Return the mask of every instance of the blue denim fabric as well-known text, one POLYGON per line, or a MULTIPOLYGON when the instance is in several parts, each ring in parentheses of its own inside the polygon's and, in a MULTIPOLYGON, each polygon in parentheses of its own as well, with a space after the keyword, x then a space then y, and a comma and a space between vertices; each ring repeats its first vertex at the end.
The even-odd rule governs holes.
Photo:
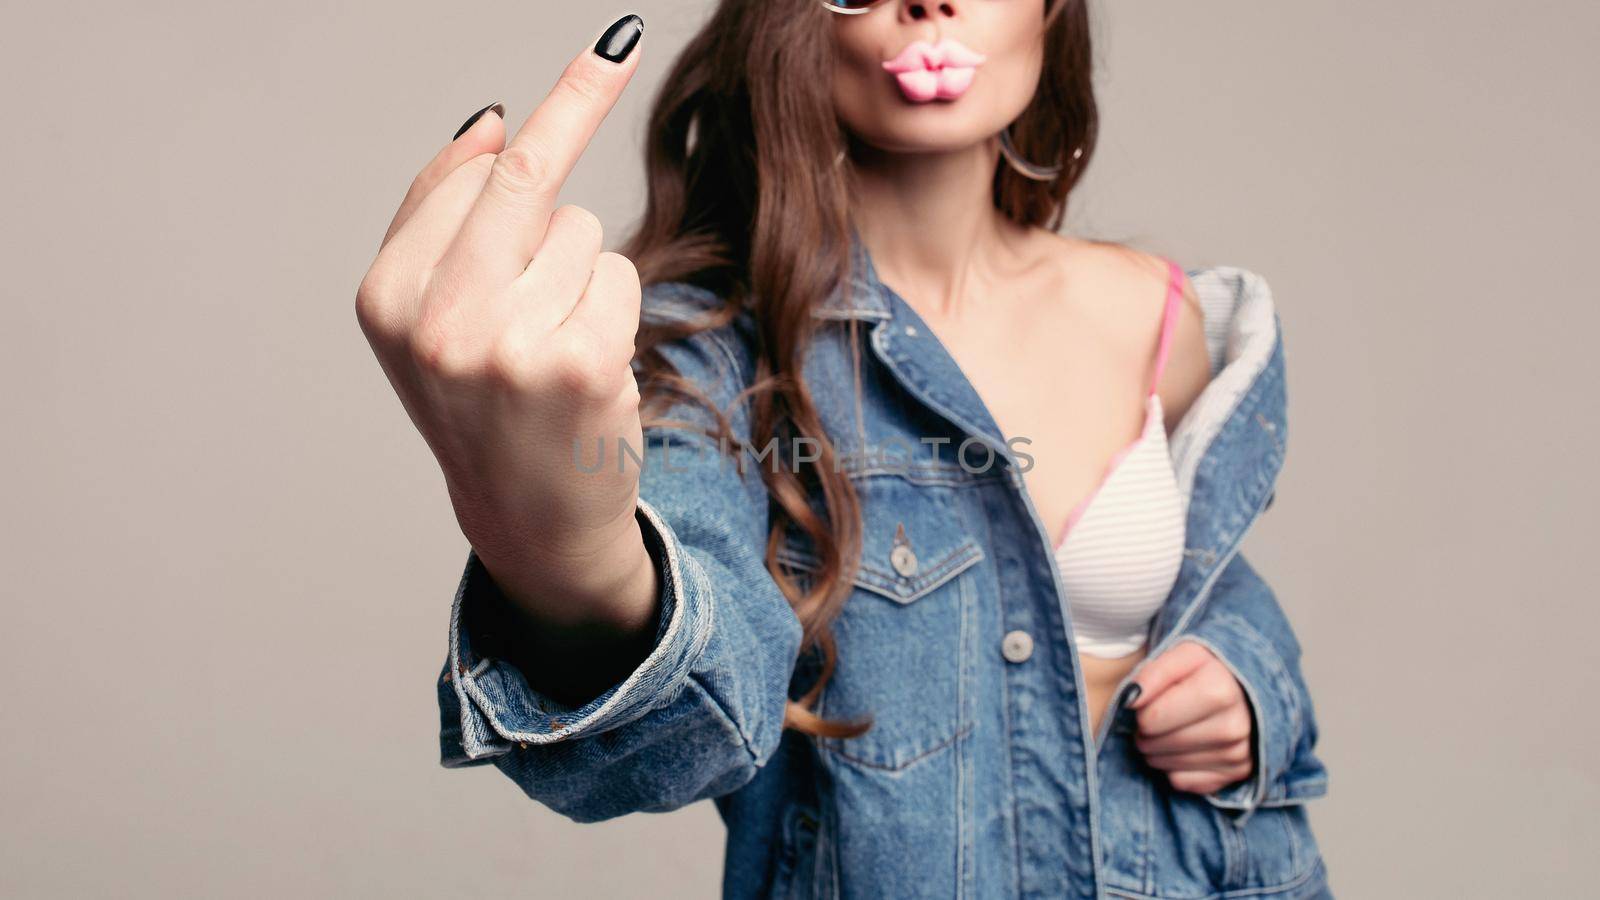
MULTIPOLYGON (((822 327, 808 352, 805 377, 863 503, 864 548, 854 591, 835 626, 840 661, 819 707, 824 716, 872 715, 875 726, 857 738, 813 740, 782 728, 785 700, 799 695, 814 674, 814 659, 797 660, 801 626, 763 564, 769 504, 755 464, 738 472, 707 438, 686 430, 651 428, 637 516, 661 577, 661 619, 653 651, 628 677, 577 709, 532 690, 517 668, 475 653, 460 610, 496 589, 470 551, 451 614, 448 659, 438 687, 443 765, 494 764, 530 797, 579 822, 714 799, 728 827, 725 897, 1327 897, 1326 872, 1303 805, 1327 790, 1298 643, 1272 591, 1239 552, 1240 542, 1271 500, 1287 439, 1282 338, 1266 282, 1249 270, 1216 266, 1188 272, 1203 302, 1213 379, 1172 435, 1173 463, 1188 494, 1186 551, 1177 582, 1152 626, 1150 658, 1183 639, 1200 642, 1227 663, 1243 685, 1257 723, 1257 774, 1207 797, 1174 791, 1138 755, 1120 690, 1097 735, 1090 732, 1070 615, 1046 534, 1003 437, 959 367, 907 303, 879 279, 863 244, 855 240, 856 277, 816 310, 822 327), (1002 636, 1019 629, 1032 637, 1033 652, 1019 662, 1001 655, 1002 636), (859 408, 846 323, 864 325, 859 408)), ((752 323, 743 319, 667 347, 671 361, 724 409, 753 375, 752 323)), ((718 302, 703 288, 673 282, 646 288, 644 316, 682 317, 718 302)), ((791 535, 779 555, 804 576, 814 559, 804 541, 791 535)), ((701 410, 684 403, 672 415, 709 424, 701 410)), ((743 406, 730 409, 736 435, 749 435, 743 406)))

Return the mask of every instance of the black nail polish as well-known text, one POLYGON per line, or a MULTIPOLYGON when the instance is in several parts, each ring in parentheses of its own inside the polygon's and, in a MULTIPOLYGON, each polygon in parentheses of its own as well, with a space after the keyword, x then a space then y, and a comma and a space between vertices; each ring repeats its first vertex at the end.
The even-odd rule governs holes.
POLYGON ((1135 682, 1125 689, 1122 705, 1124 708, 1129 707, 1137 700, 1142 693, 1142 687, 1139 683, 1135 682))
POLYGON ((504 107, 502 103, 496 102, 479 110, 469 117, 463 125, 453 134, 452 141, 458 138, 468 130, 486 113, 492 111, 499 117, 504 118, 504 107))
POLYGON ((643 33, 643 19, 635 14, 630 14, 613 23, 600 38, 594 48, 596 54, 610 61, 620 63, 628 57, 638 42, 643 33))

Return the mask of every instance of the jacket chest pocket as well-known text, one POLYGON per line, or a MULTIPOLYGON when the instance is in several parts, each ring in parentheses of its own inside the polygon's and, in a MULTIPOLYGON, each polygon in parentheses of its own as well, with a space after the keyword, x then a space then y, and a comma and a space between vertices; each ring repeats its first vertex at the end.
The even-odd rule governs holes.
MULTIPOLYGON (((977 619, 978 565, 985 557, 981 544, 965 530, 946 489, 901 485, 857 485, 863 508, 863 548, 853 590, 832 627, 838 654, 836 666, 817 706, 823 717, 849 719, 871 717, 872 727, 853 738, 824 739, 819 743, 830 755, 873 770, 900 771, 936 754, 968 732, 972 725, 970 670, 977 619)), ((779 558, 802 574, 816 569, 816 559, 792 542, 780 548, 779 558)))

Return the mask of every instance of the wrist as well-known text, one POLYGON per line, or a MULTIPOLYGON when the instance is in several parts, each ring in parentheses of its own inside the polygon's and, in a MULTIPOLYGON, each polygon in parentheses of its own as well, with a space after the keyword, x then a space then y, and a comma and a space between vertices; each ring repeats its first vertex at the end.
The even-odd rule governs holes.
POLYGON ((524 619, 545 629, 596 636, 614 633, 620 638, 654 630, 659 591, 655 561, 646 547, 636 516, 630 514, 617 535, 598 538, 584 548, 560 547, 544 542, 511 560, 479 550, 478 555, 509 602, 524 619))

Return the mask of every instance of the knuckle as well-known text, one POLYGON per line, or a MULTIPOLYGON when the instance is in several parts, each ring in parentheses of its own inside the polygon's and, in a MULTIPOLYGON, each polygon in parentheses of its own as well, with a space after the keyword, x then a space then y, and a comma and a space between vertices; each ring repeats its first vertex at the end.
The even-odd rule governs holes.
POLYGON ((595 72, 589 69, 574 67, 569 67, 557 81, 553 89, 553 93, 564 94, 581 104, 594 105, 602 103, 604 99, 605 87, 595 72))
POLYGON ((460 340, 455 337, 450 330, 434 319, 419 324, 409 337, 408 346, 412 359, 419 370, 445 380, 455 380, 467 376, 471 370, 470 361, 460 340))
POLYGON ((531 355, 523 342, 510 335, 504 335, 496 341, 487 354, 484 365, 486 377, 497 384, 508 387, 520 387, 529 384, 531 373, 531 355))
POLYGON ((606 404, 607 413, 618 421, 638 415, 641 400, 636 381, 630 370, 613 371, 606 372, 604 379, 606 387, 604 397, 598 402, 606 404))
POLYGON ((513 188, 523 190, 538 188, 548 183, 556 169, 551 153, 535 145, 523 143, 507 147, 496 156, 492 167, 499 180, 513 188))
POLYGON ((1229 736, 1237 739, 1244 740, 1250 736, 1252 730, 1250 716, 1247 709, 1240 707, 1233 710, 1228 716, 1226 725, 1229 736))
POLYGON ((621 274, 632 273, 636 275, 637 271, 632 260, 624 254, 614 251, 604 251, 597 256, 597 262, 607 266, 621 274))
POLYGON ((566 394, 587 400, 607 395, 608 380, 603 364, 604 357, 597 343, 578 329, 569 328, 553 350, 549 360, 549 377, 554 388, 566 394))
POLYGON ((615 283, 627 286, 636 300, 641 290, 637 267, 629 257, 614 251, 603 251, 597 257, 596 266, 605 268, 615 279, 615 283))
POLYGON ((558 220, 562 228, 571 230, 591 244, 602 244, 604 239, 604 230, 603 225, 597 215, 585 208, 574 204, 560 206, 552 215, 552 220, 558 220))
POLYGON ((1231 675, 1227 680, 1216 678, 1209 679, 1200 687, 1203 701, 1212 707, 1221 708, 1231 705, 1235 699, 1234 691, 1230 683, 1231 675))
POLYGON ((629 366, 621 378, 621 402, 626 410, 637 411, 642 401, 642 397, 637 378, 631 366, 629 366))
POLYGON ((375 265, 364 276, 356 292, 355 307, 358 319, 365 329, 380 325, 387 313, 389 289, 388 279, 379 266, 375 265))
POLYGON ((364 277, 357 290, 354 306, 359 326, 369 338, 389 342, 404 338, 402 317, 400 312, 396 279, 387 266, 375 264, 364 277))
POLYGON ((618 396, 622 391, 621 377, 631 373, 616 365, 611 365, 611 353, 606 351, 605 341, 586 328, 570 327, 563 332, 562 348, 554 354, 552 372, 556 385, 565 393, 595 405, 618 396))

